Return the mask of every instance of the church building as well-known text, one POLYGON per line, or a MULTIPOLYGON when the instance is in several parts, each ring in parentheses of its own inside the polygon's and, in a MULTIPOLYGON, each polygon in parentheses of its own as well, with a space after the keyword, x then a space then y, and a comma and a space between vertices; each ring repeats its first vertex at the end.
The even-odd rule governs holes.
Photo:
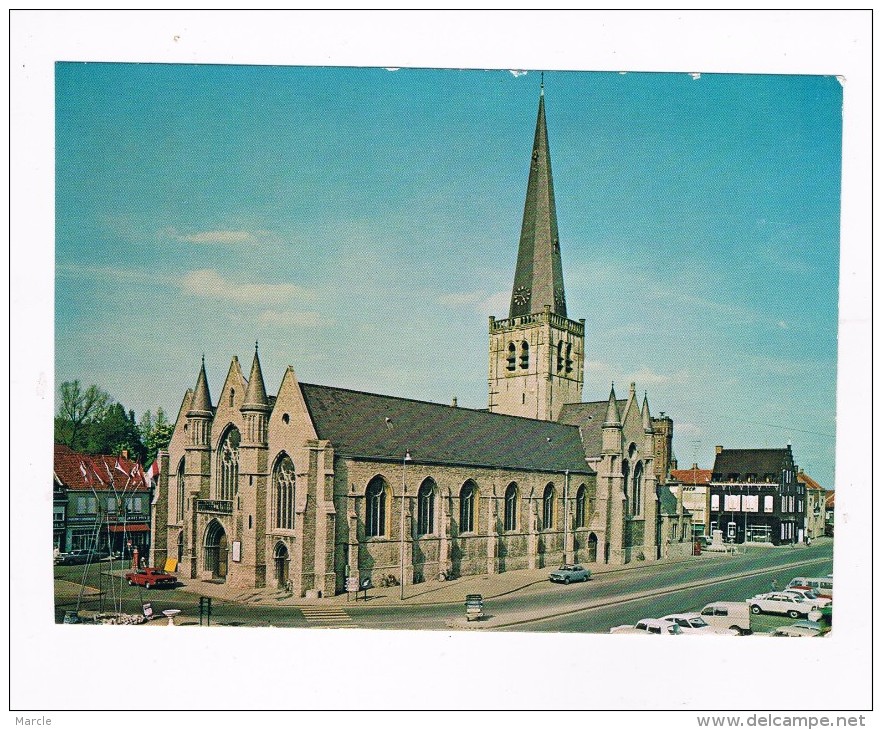
POLYGON ((646 394, 639 402, 634 383, 623 400, 611 389, 608 400, 582 403, 585 362, 585 319, 571 320, 567 312, 543 90, 540 97, 516 268, 507 319, 489 318, 489 393, 486 411, 299 382, 289 365, 274 396, 267 394, 256 345, 247 380, 235 356, 216 400, 212 400, 203 360, 194 388, 186 391, 162 466, 154 513, 151 559, 155 565, 176 557, 182 578, 222 581, 235 588, 276 587, 300 596, 327 596, 342 592, 354 580, 421 582, 460 576, 556 566, 564 562, 617 564, 660 557, 658 486, 668 477, 673 423, 669 417, 652 418, 646 394))

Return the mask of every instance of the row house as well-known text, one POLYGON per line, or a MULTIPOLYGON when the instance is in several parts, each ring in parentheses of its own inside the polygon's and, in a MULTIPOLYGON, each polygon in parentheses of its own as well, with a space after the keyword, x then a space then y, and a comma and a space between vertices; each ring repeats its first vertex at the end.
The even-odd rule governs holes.
POLYGON ((127 451, 118 457, 111 455, 90 455, 77 452, 64 445, 56 445, 54 450, 53 531, 54 548, 61 552, 77 549, 91 549, 130 555, 136 547, 143 556, 150 547, 151 499, 150 482, 137 462, 128 458, 127 451))
POLYGON ((716 446, 716 457, 710 484, 710 531, 721 530, 725 540, 732 542, 770 542, 775 545, 801 542, 804 538, 806 503, 805 487, 797 478, 797 468, 794 462, 790 444, 784 449, 725 449, 721 446, 716 446))

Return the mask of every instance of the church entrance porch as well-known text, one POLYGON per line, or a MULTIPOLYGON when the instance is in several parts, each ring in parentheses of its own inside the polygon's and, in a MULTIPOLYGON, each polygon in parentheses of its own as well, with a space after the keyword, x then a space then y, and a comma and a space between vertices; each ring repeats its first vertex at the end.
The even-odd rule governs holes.
POLYGON ((220 523, 216 521, 212 521, 206 530, 204 544, 204 569, 210 579, 225 581, 227 576, 228 566, 228 542, 226 533, 220 523))
POLYGON ((290 558, 288 548, 282 543, 278 543, 275 548, 274 553, 274 575, 277 587, 283 589, 288 588, 289 578, 289 562, 290 558))

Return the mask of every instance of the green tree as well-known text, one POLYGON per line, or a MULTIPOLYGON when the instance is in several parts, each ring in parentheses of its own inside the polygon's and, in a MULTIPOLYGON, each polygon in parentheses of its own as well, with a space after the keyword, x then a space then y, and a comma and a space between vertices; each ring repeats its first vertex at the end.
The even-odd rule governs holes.
POLYGON ((141 439, 145 449, 145 463, 153 461, 156 457, 157 451, 167 448, 173 434, 174 424, 167 419, 164 410, 160 407, 156 412, 155 416, 149 411, 145 412, 142 416, 138 427, 141 439))
POLYGON ((55 442, 64 444, 76 450, 82 449, 84 445, 83 429, 85 425, 92 423, 103 418, 112 400, 109 394, 93 384, 83 391, 79 380, 63 382, 60 387, 60 393, 61 399, 58 414, 55 420, 55 442))
POLYGON ((107 408, 102 418, 90 422, 83 429, 86 434, 85 449, 86 453, 101 454, 113 454, 120 455, 123 451, 127 451, 129 458, 143 460, 146 452, 137 427, 133 411, 126 412, 125 408, 119 403, 115 403, 107 408))

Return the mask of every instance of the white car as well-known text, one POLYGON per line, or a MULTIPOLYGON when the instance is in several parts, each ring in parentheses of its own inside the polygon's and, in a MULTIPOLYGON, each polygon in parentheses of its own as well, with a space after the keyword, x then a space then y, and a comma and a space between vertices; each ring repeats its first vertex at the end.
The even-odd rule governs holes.
POLYGON ((727 628, 723 629, 713 627, 698 613, 692 613, 674 614, 663 617, 662 620, 678 625, 680 627, 683 634, 713 634, 738 635, 739 631, 727 628))
POLYGON ((798 589, 794 588, 783 590, 784 593, 800 596, 806 601, 812 604, 813 608, 819 609, 829 605, 832 603, 832 599, 823 596, 810 589, 798 589))
POLYGON ((802 597, 782 592, 772 592, 755 596, 747 601, 753 614, 770 613, 787 615, 792 618, 805 617, 814 609, 813 605, 806 601, 802 597))
POLYGON ((611 628, 609 633, 624 634, 655 635, 679 635, 684 633, 679 625, 660 619, 642 619, 633 626, 625 625, 611 628))

